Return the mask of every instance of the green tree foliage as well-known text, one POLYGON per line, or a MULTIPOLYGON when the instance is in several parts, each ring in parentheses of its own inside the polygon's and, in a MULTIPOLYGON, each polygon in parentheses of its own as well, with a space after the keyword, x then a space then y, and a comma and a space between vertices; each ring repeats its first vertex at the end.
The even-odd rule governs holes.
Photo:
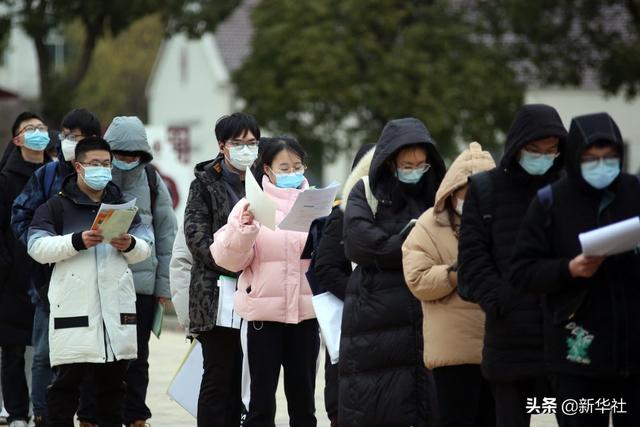
POLYGON ((252 53, 234 78, 239 94, 247 103, 246 109, 273 133, 290 133, 299 137, 316 161, 331 159, 341 150, 376 141, 384 124, 390 119, 414 115, 424 121, 446 155, 452 156, 458 151, 460 142, 476 140, 489 147, 495 147, 501 131, 507 128, 524 94, 501 51, 477 41, 463 13, 450 7, 446 1, 402 0, 321 0, 301 2, 297 0, 270 0, 259 3, 252 16, 255 29, 252 53))
POLYGON ((534 1, 512 0, 486 0, 479 3, 477 10, 480 17, 479 22, 485 23, 483 30, 505 49, 511 57, 529 67, 530 76, 542 84, 579 85, 587 75, 586 70, 591 71, 600 87, 606 92, 612 94, 623 93, 629 97, 636 97, 640 89, 640 0, 538 0, 534 1))

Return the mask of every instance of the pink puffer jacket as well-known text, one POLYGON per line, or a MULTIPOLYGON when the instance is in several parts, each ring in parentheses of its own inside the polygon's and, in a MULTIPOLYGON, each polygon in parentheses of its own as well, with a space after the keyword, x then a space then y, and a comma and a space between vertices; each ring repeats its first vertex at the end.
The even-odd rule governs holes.
MULTIPOLYGON (((244 319, 250 321, 273 321, 294 324, 316 317, 311 302, 312 294, 305 275, 309 265, 309 260, 301 260, 300 257, 307 238, 307 233, 279 230, 273 231, 265 227, 260 227, 256 220, 252 225, 241 225, 240 220, 243 208, 248 203, 246 199, 242 199, 235 206, 229 216, 228 223, 214 234, 214 241, 210 249, 216 264, 230 271, 241 271, 235 298, 235 311, 244 319)), ((262 183, 264 192, 277 203, 276 224, 280 222, 290 210, 302 190, 277 188, 265 176, 262 183)), ((303 188, 308 186, 305 180, 303 188)))

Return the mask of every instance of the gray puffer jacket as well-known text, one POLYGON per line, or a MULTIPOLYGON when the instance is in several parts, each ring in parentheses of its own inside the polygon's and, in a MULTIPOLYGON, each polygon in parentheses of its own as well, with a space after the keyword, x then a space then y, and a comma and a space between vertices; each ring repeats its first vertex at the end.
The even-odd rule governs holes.
POLYGON ((152 248, 152 256, 141 262, 130 266, 133 273, 136 294, 152 295, 169 299, 171 295, 169 281, 169 265, 174 241, 177 229, 177 224, 169 192, 160 175, 154 170, 149 172, 156 174, 156 190, 157 196, 154 207, 151 206, 151 187, 145 168, 153 158, 144 126, 138 117, 115 117, 104 136, 114 152, 130 155, 140 156, 140 164, 132 170, 126 171, 114 167, 112 171, 112 180, 121 190, 126 200, 137 199, 136 205, 142 222, 147 225, 153 230, 155 244, 152 248))

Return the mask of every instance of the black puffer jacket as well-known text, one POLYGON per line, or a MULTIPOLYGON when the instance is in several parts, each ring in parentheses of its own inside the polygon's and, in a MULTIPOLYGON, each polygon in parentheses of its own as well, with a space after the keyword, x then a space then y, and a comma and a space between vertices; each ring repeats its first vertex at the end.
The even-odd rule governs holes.
POLYGON ((571 279, 568 267, 569 261, 582 252, 578 236, 580 233, 640 215, 640 184, 637 178, 623 173, 605 190, 595 190, 581 177, 580 156, 589 145, 598 140, 610 141, 624 151, 624 144, 617 126, 606 113, 576 117, 572 122, 569 135, 567 154, 567 176, 552 185, 553 200, 550 207, 544 208, 538 198, 534 199, 527 213, 518 240, 512 280, 515 285, 525 290, 544 294, 544 321, 545 355, 552 371, 577 375, 592 375, 607 376, 640 374, 640 250, 607 257, 594 276, 589 279, 571 279))
POLYGON ((369 173, 371 188, 379 202, 375 217, 368 205, 363 181, 358 182, 349 195, 345 211, 344 228, 344 242, 347 258, 358 264, 350 278, 346 293, 343 318, 339 370, 339 425, 346 427, 422 427, 434 425, 436 419, 432 378, 423 363, 422 317, 421 305, 408 290, 403 276, 401 247, 404 239, 399 233, 407 223, 433 205, 435 193, 445 172, 445 167, 426 128, 417 119, 398 119, 387 124, 377 144, 369 173), (423 143, 428 151, 431 168, 417 185, 412 186, 399 183, 392 167, 388 163, 399 149, 414 143, 423 143))
POLYGON ((11 208, 14 200, 32 175, 42 164, 29 163, 24 160, 19 149, 8 147, 9 153, 6 158, 6 162, 0 174, 0 228, 1 232, 0 241, 0 345, 30 345, 34 311, 29 294, 30 282, 29 272, 32 265, 25 246, 19 240, 15 238, 10 228, 11 208))
POLYGON ((518 162, 518 153, 525 145, 536 140, 553 136, 560 137, 560 152, 564 150, 566 131, 556 110, 546 105, 525 105, 519 111, 508 134, 504 155, 498 167, 488 173, 491 185, 490 194, 492 212, 483 212, 484 207, 480 194, 484 194, 472 176, 465 201, 460 232, 459 249, 459 284, 470 291, 470 301, 480 304, 486 314, 482 369, 486 378, 495 381, 511 381, 539 376, 544 372, 542 345, 542 317, 538 296, 517 293, 508 281, 508 274, 511 267, 511 258, 520 224, 531 201, 539 188, 557 179, 563 162, 563 154, 559 156, 550 170, 543 176, 533 176, 525 172, 518 162), (488 213, 493 215, 491 222, 482 218, 488 213))

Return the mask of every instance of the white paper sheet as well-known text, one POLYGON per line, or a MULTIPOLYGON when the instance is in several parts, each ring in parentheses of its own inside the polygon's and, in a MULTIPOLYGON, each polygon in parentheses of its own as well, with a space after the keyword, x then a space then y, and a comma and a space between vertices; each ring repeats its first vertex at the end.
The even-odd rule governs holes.
POLYGON ((636 217, 583 233, 578 236, 582 246, 582 254, 590 256, 595 256, 614 255, 632 250, 640 245, 640 217, 636 217))
POLYGON ((241 319, 234 310, 234 300, 237 284, 237 279, 221 275, 217 283, 219 290, 218 306, 217 311, 216 325, 229 328, 240 329, 241 319))
POLYGON ((339 352, 341 333, 341 324, 344 302, 329 292, 312 296, 312 302, 322 336, 331 360, 331 364, 337 364, 339 360, 339 352))
POLYGON ((134 199, 126 203, 120 204, 110 204, 102 203, 91 228, 93 230, 100 228, 104 238, 104 242, 108 242, 122 234, 126 233, 129 229, 137 211, 136 203, 137 199, 134 199))
POLYGON ((310 188, 299 194, 291 210, 278 226, 281 230, 286 230, 304 232, 308 232, 312 221, 315 219, 329 215, 331 211, 337 193, 340 187, 338 183, 333 183, 326 187, 321 189, 310 188))
POLYGON ((195 418, 197 415, 197 404, 203 372, 203 359, 201 345, 198 340, 194 340, 176 373, 167 390, 167 395, 181 406, 195 418))
POLYGON ((276 203, 266 195, 260 187, 248 167, 245 176, 245 196, 250 204, 249 211, 254 214, 255 219, 259 221, 261 225, 268 227, 270 229, 275 231, 276 223, 276 203))

